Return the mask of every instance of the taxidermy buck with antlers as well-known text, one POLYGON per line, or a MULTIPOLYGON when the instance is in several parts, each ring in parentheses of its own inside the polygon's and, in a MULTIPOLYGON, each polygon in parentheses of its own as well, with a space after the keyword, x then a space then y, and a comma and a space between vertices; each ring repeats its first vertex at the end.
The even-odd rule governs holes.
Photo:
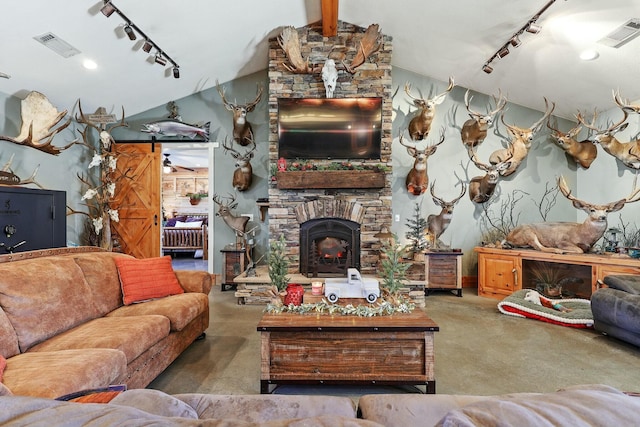
POLYGON ((255 141, 251 124, 247 119, 247 114, 253 111, 258 103, 260 102, 263 91, 262 85, 258 84, 257 94, 255 99, 249 103, 243 104, 232 103, 227 100, 225 96, 225 90, 219 84, 216 80, 216 87, 226 109, 233 113, 233 138, 235 142, 245 147, 255 141))
POLYGON ((256 145, 253 141, 252 148, 248 151, 241 153, 230 146, 232 145, 227 145, 227 138, 223 143, 223 148, 227 151, 231 152, 232 157, 236 159, 235 165, 236 169, 234 171, 233 176, 232 185, 236 191, 246 191, 251 186, 253 175, 251 161, 254 155, 254 151, 256 150, 256 145))
POLYGON ((485 114, 471 110, 470 105, 469 90, 467 90, 465 94, 464 100, 466 108, 471 118, 464 122, 461 131, 461 136, 463 144, 467 146, 474 147, 482 143, 487 135, 488 128, 493 124, 494 116, 506 107, 507 99, 499 93, 498 97, 493 96, 495 105, 495 109, 490 111, 485 114))
POLYGON ((448 202, 436 196, 434 189, 435 187, 435 180, 430 186, 430 193, 435 204, 441 208, 440 214, 430 214, 427 218, 427 230, 429 235, 433 239, 433 243, 436 248, 439 244, 438 239, 448 227, 451 221, 454 208, 457 202, 463 197, 466 192, 466 188, 465 184, 461 182, 461 191, 459 196, 448 202))
POLYGON ((473 177, 469 184, 469 196, 471 201, 475 203, 485 203, 490 199, 500 178, 500 172, 510 167, 511 163, 511 158, 513 154, 513 148, 510 143, 508 154, 505 160, 496 164, 486 164, 479 161, 475 151, 472 147, 468 147, 467 151, 471 161, 480 169, 486 171, 485 175, 473 177))
MULTIPOLYGON (((504 122, 504 115, 501 115, 501 121, 506 127, 511 137, 512 153, 509 167, 500 171, 500 176, 508 176, 514 173, 519 166, 526 157, 532 145, 533 139, 535 135, 540 129, 542 125, 552 113, 556 105, 552 102, 551 109, 546 98, 544 98, 545 104, 545 112, 542 117, 528 128, 521 128, 513 125, 509 125, 504 122)), ((509 152, 510 148, 505 148, 494 151, 489 158, 490 163, 495 164, 503 163, 509 152)))
POLYGON ((411 87, 409 83, 406 83, 404 89, 407 95, 413 100, 413 104, 418 108, 418 112, 411 120, 409 124, 408 129, 410 136, 413 141, 417 141, 422 140, 427 137, 430 131, 432 122, 435 116, 436 106, 442 103, 446 97, 446 95, 454 88, 454 81, 453 77, 449 77, 449 84, 446 90, 430 99, 418 98, 411 95, 411 87))
MULTIPOLYGON (((556 128, 557 124, 556 123, 553 127, 548 119, 547 126, 551 131, 551 136, 558 146, 561 148, 579 164, 583 168, 588 169, 597 156, 597 148, 593 142, 588 139, 580 141, 576 140, 576 139, 582 128, 580 124, 565 133, 556 128)), ((592 122, 594 124, 597 116, 596 112, 594 111, 592 122)))
POLYGON ((231 211, 237 207, 237 203, 234 196, 230 195, 228 203, 224 203, 221 196, 214 194, 213 200, 219 207, 216 215, 222 218, 226 225, 230 227, 235 233, 238 238, 244 238, 249 217, 243 216, 234 216, 231 211))
POLYGON ((608 226, 606 217, 609 213, 619 211, 628 203, 634 202, 640 199, 640 189, 636 189, 635 180, 633 189, 630 195, 623 199, 603 205, 598 205, 585 202, 573 197, 562 175, 558 180, 558 187, 564 196, 572 202, 574 207, 585 211, 589 215, 583 223, 559 222, 549 222, 521 225, 513 229, 507 236, 505 240, 506 244, 513 247, 529 247, 540 251, 552 253, 587 253, 597 241, 602 237, 608 226))
POLYGON ((636 140, 625 142, 621 142, 615 137, 615 133, 622 131, 627 128, 628 124, 626 121, 628 117, 628 111, 635 111, 636 106, 632 106, 627 102, 623 102, 618 94, 614 92, 614 100, 623 112, 623 118, 619 121, 610 125, 604 129, 600 129, 591 124, 587 124, 580 113, 576 117, 579 122, 595 132, 594 141, 602 146, 604 151, 621 161, 626 166, 633 169, 640 169, 640 140, 636 140))
POLYGON ((428 144, 425 148, 421 150, 416 147, 407 145, 403 141, 403 135, 401 132, 399 139, 400 144, 407 148, 407 152, 414 158, 414 164, 407 176, 405 182, 406 187, 409 193, 416 196, 423 194, 428 187, 428 183, 427 162, 428 158, 436 152, 438 146, 444 142, 445 136, 445 129, 443 128, 438 142, 434 144, 428 144))

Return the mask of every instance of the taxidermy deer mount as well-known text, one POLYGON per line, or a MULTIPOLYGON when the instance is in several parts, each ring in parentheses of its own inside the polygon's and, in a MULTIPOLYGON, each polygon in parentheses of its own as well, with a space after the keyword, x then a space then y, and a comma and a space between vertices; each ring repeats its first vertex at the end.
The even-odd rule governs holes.
POLYGON ((430 193, 435 204, 441 208, 440 214, 430 214, 427 218, 427 230, 433 241, 434 246, 439 246, 438 239, 448 227, 451 221, 455 205, 466 193, 466 185, 461 181, 461 191, 459 196, 448 202, 435 195, 435 180, 430 186, 430 193))
POLYGON ((473 147, 467 147, 467 151, 471 161, 480 169, 486 172, 484 176, 476 176, 471 179, 469 185, 469 196, 471 201, 475 203, 485 203, 490 199, 494 192, 500 177, 500 172, 510 167, 511 163, 511 158, 513 154, 513 148, 510 143, 508 153, 505 160, 496 164, 486 164, 479 161, 473 147))
POLYGON ((256 145, 253 141, 252 148, 248 151, 241 153, 231 147, 233 146, 227 145, 227 141, 226 137, 223 146, 225 152, 229 151, 236 160, 235 165, 236 168, 233 175, 232 185, 236 191, 246 191, 251 186, 253 174, 252 171, 252 166, 250 162, 254 155, 254 151, 256 150, 256 145))
POLYGON ((406 187, 409 193, 416 196, 423 194, 426 190, 428 186, 427 159, 436 152, 438 146, 444 142, 445 138, 445 128, 443 128, 440 137, 439 142, 432 144, 428 143, 423 150, 416 147, 407 145, 403 141, 403 133, 401 132, 399 139, 400 144, 407 148, 407 152, 414 158, 414 164, 407 176, 405 182, 406 187))
POLYGON ((57 147, 52 144, 54 137, 60 132, 69 126, 71 122, 71 117, 57 128, 54 126, 58 125, 67 114, 67 110, 59 112, 42 93, 32 91, 21 102, 21 112, 22 124, 20 134, 14 138, 6 136, 0 136, 0 140, 8 141, 16 144, 28 146, 52 155, 58 155, 63 151, 74 145, 76 141, 62 147, 57 147))
POLYGON ((566 198, 572 201, 574 207, 585 211, 589 215, 583 223, 559 222, 547 222, 521 225, 513 229, 507 236, 505 240, 506 244, 513 247, 530 247, 540 251, 552 253, 587 253, 592 247, 603 235, 608 228, 607 217, 609 213, 619 211, 628 203, 634 202, 640 199, 640 189, 636 189, 636 182, 634 178, 634 185, 631 194, 623 199, 603 205, 598 205, 585 202, 573 197, 562 175, 558 180, 558 188, 566 198))
MULTIPOLYGON (((597 148, 594 142, 588 139, 580 141, 575 140, 583 126, 579 124, 566 133, 557 129, 557 123, 551 125, 550 120, 547 120, 547 126, 551 131, 551 136, 555 143, 561 148, 579 164, 583 169, 588 169, 597 156, 597 148)), ((595 124, 597 114, 594 110, 594 112, 591 124, 595 124)))
POLYGON ((471 110, 470 105, 471 98, 469 98, 469 89, 465 93, 464 102, 467 110, 471 118, 464 122, 461 131, 461 136, 463 144, 469 147, 475 147, 483 142, 487 135, 488 128, 493 124, 494 116, 506 107, 507 99, 499 92, 498 97, 494 96, 495 109, 490 111, 485 114, 471 110))
POLYGON ((446 95, 454 88, 454 81, 453 77, 449 77, 449 83, 446 90, 430 99, 418 98, 411 95, 411 85, 406 82, 404 89, 407 95, 413 100, 413 104, 418 108, 418 112, 410 121, 408 128, 410 136, 413 141, 417 141, 422 140, 427 137, 430 131, 431 125, 435 115, 436 106, 442 103, 446 97, 446 95))
POLYGON ((614 135, 618 132, 622 131, 628 127, 627 119, 629 111, 636 111, 637 106, 633 106, 626 101, 622 100, 617 92, 613 92, 614 101, 621 108, 623 115, 621 120, 612 124, 607 124, 607 128, 601 129, 591 124, 586 123, 584 117, 579 113, 576 117, 579 122, 591 130, 595 131, 594 141, 602 146, 604 151, 621 161, 626 166, 636 170, 640 169, 640 140, 636 140, 625 142, 619 141, 614 135))
POLYGON ((226 99, 224 88, 220 86, 218 81, 216 79, 216 87, 226 109, 233 113, 233 138, 235 142, 245 147, 255 141, 251 124, 247 119, 247 114, 253 111, 258 103, 260 102, 263 91, 262 85, 258 83, 257 93, 256 98, 251 102, 244 104, 231 103, 226 99))
MULTIPOLYGON (((500 176, 508 176, 514 173, 519 166, 526 157, 532 145, 533 139, 536 133, 541 129, 542 125, 552 113, 555 107, 555 103, 551 103, 551 109, 547 100, 548 99, 544 98, 545 104, 545 113, 540 119, 528 128, 521 128, 513 125, 509 125, 504 122, 504 114, 501 115, 501 121, 506 127, 511 137, 510 143, 512 147, 512 151, 509 167, 500 171, 500 176)), ((490 163, 495 164, 504 163, 510 148, 505 148, 494 151, 489 158, 490 163)))
POLYGON ((231 211, 236 208, 238 204, 235 201, 235 196, 230 194, 229 197, 223 197, 230 200, 225 204, 222 197, 215 194, 213 196, 213 200, 219 207, 218 211, 215 215, 222 218, 226 225, 230 227, 235 233, 237 238, 243 240, 244 238, 249 217, 245 216, 234 216, 231 211))

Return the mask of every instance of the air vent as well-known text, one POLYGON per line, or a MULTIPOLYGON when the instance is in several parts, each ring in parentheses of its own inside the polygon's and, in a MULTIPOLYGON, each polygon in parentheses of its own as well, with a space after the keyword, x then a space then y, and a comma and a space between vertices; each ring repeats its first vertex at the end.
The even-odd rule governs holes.
POLYGON ((598 43, 611 47, 618 48, 632 40, 633 38, 637 37, 640 32, 640 19, 636 18, 631 19, 621 26, 617 28, 602 39, 598 43))
POLYGON ((80 53, 80 51, 72 46, 71 45, 54 34, 49 32, 38 36, 35 36, 34 39, 52 50, 65 58, 69 58, 80 53))

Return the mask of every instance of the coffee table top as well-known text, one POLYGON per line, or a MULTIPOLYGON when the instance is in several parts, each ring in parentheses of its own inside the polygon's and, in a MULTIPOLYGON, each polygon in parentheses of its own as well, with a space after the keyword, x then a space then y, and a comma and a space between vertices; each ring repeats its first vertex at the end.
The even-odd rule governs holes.
POLYGON ((366 317, 347 315, 335 315, 323 313, 298 314, 294 313, 265 313, 257 326, 257 331, 358 331, 405 331, 410 332, 439 331, 439 327, 422 309, 416 309, 410 313, 399 313, 391 315, 366 317))

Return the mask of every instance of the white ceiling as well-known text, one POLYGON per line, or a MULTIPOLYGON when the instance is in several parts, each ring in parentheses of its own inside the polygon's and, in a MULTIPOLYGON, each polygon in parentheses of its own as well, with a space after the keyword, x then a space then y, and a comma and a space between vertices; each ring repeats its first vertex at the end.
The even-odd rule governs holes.
MULTIPOLYGON (((121 18, 115 14, 108 19, 99 12, 103 1, 65 0, 28 0, 3 6, 0 72, 11 75, 11 79, 0 79, 0 92, 21 97, 33 89, 42 92, 60 109, 71 110, 79 97, 85 111, 94 111, 99 105, 118 112, 123 105, 126 115, 132 115, 214 86, 217 78, 223 82, 267 68, 267 39, 277 35, 284 25, 299 27, 321 19, 321 0, 240 0, 223 2, 207 0, 113 0, 121 10, 180 65, 181 79, 173 79, 170 67, 157 66, 141 48, 142 41, 132 42, 123 35, 121 18), (82 51, 67 60, 37 42, 32 37, 51 32, 82 51), (89 72, 80 65, 86 57, 98 62, 98 69, 89 72)), ((542 32, 536 35, 525 33, 522 37, 523 44, 494 65, 494 73, 486 74, 480 69, 486 60, 538 11, 548 0, 402 0, 341 0, 338 19, 365 27, 377 22, 382 32, 393 37, 394 49, 392 61, 394 65, 445 82, 451 74, 458 85, 488 94, 502 90, 512 102, 539 110, 544 109, 543 96, 556 101, 556 115, 571 118, 577 110, 609 109, 613 106, 611 89, 619 89, 624 98, 639 99, 640 37, 617 49, 596 44, 598 40, 631 18, 640 18, 640 1, 622 0, 557 0, 541 17, 542 32), (577 58, 581 49, 598 48, 601 57, 588 63, 577 58)))

